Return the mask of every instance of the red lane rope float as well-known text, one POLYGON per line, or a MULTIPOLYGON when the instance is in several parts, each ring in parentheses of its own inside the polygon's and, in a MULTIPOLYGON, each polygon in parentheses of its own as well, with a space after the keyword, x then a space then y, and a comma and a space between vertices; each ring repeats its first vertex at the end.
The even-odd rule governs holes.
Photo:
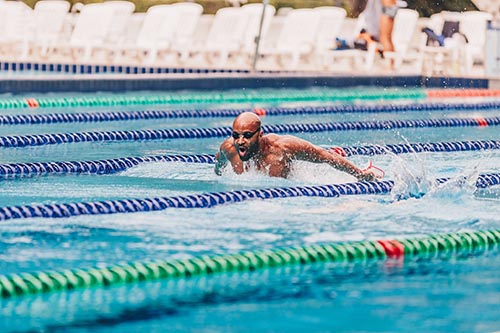
POLYGON ((378 240, 377 242, 383 247, 388 258, 400 258, 404 257, 405 248, 403 244, 396 240, 378 240))
POLYGON ((477 118, 478 126, 482 127, 489 126, 489 125, 486 119, 482 118, 477 118))
POLYGON ((426 91, 428 99, 429 98, 455 97, 496 97, 500 96, 500 90, 484 89, 436 89, 434 90, 428 90, 426 91))
POLYGON ((30 108, 38 108, 39 106, 39 105, 38 101, 34 98, 28 98, 27 100, 26 98, 26 102, 30 108))
POLYGON ((266 114, 266 110, 262 108, 254 108, 253 111, 256 115, 261 116, 265 116, 266 114))

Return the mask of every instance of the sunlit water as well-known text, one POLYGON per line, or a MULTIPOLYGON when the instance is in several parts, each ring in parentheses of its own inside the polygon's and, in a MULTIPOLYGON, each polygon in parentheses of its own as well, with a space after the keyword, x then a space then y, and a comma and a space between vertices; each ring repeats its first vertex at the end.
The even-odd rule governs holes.
MULTIPOLYGON (((443 331, 490 332, 500 329, 498 315, 500 282, 497 277, 500 261, 496 251, 481 254, 418 260, 361 263, 345 265, 331 264, 276 269, 260 272, 188 279, 25 297, 0 301, 0 328, 6 332, 132 332, 142 330, 149 332, 252 332, 259 331, 386 332, 443 331)), ((500 186, 477 191, 474 185, 479 174, 499 172, 500 151, 488 151, 366 156, 348 158, 362 168, 371 162, 385 171, 385 180, 395 180, 393 192, 381 195, 357 195, 334 198, 306 197, 248 201, 205 209, 168 209, 163 211, 50 219, 36 218, 6 221, 0 224, 0 271, 4 274, 99 266, 104 267, 133 261, 162 260, 339 242, 417 237, 443 233, 500 228, 500 186), (435 178, 451 178, 447 183, 436 185, 435 178)), ((330 184, 353 182, 354 178, 328 166, 302 162, 295 165, 290 179, 271 178, 255 172, 237 176, 230 171, 218 178, 209 164, 155 162, 143 164, 113 175, 58 175, 0 180, 0 206, 161 197, 249 189, 330 184)), ((65 144, 51 146, 1 149, 2 163, 65 160, 85 160, 144 155, 214 153, 222 138, 210 139, 160 140, 137 142, 65 144)), ((408 130, 297 134, 322 146, 496 139, 497 128, 412 129, 408 130)), ((198 127, 230 126, 231 118, 126 122, 127 128, 198 127)), ((61 132, 84 130, 112 130, 119 124, 100 124, 21 126, 2 127, 4 133, 61 132)), ((332 116, 263 118, 265 123, 340 121, 399 117, 407 119, 417 115, 409 113, 400 115, 332 116)), ((485 117, 491 115, 486 111, 477 115, 485 117)))

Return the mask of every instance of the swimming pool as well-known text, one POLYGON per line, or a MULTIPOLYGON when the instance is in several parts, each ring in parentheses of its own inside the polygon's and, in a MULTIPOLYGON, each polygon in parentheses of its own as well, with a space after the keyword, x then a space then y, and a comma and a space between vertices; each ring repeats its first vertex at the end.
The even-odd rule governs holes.
MULTIPOLYGON (((500 282, 496 275, 500 262, 496 245, 443 251, 430 250, 413 256, 381 258, 365 242, 390 239, 424 239, 433 235, 454 235, 499 229, 498 186, 476 189, 478 174, 498 173, 500 143, 487 146, 491 148, 460 151, 455 143, 446 149, 418 153, 354 154, 348 158, 362 167, 372 161, 387 171, 384 181, 393 180, 392 191, 374 195, 355 193, 333 197, 314 196, 314 186, 352 182, 353 178, 321 165, 296 164, 292 179, 275 179, 256 174, 215 176, 209 155, 217 150, 233 117, 220 116, 101 121, 68 121, 56 123, 9 124, 0 127, 0 143, 8 136, 18 136, 17 144, 0 148, 2 164, 10 163, 12 173, 2 180, 0 266, 3 275, 53 271, 82 270, 78 279, 95 279, 88 271, 91 267, 106 268, 133 262, 167 261, 293 249, 309 246, 335 244, 350 253, 349 243, 371 255, 353 256, 359 259, 297 265, 272 264, 270 268, 213 274, 198 274, 186 279, 162 279, 139 283, 120 283, 107 288, 96 287, 65 291, 50 290, 45 284, 45 293, 36 293, 35 282, 28 288, 34 295, 2 298, 0 325, 4 331, 35 331, 116 332, 144 330, 151 332, 176 331, 399 331, 495 331, 500 325, 496 310, 500 282), (68 204, 108 202, 101 212, 118 203, 138 209, 130 199, 192 197, 203 193, 218 193, 220 204, 207 208, 166 208, 152 211, 145 208, 136 213, 100 214, 98 210, 77 214, 68 204), (181 137, 151 134, 146 138, 63 143, 63 138, 42 145, 30 135, 38 134, 46 139, 72 137, 69 133, 107 133, 118 130, 129 131, 198 129, 181 137), (205 155, 198 163, 158 160, 128 165, 116 171, 109 166, 91 171, 65 172, 71 161, 93 161, 132 157, 205 155), (281 197, 270 200, 234 200, 233 192, 288 188, 281 197), (41 211, 46 214, 75 215, 61 218, 35 217, 41 211), (40 171, 39 163, 59 161, 57 166, 40 171), (450 176, 452 180, 438 185, 433 180, 450 176), (293 198, 290 193, 301 193, 296 187, 308 194, 293 198)), ((443 143, 473 141, 484 144, 496 139, 496 124, 482 122, 499 116, 495 95, 461 99, 417 97, 414 89, 390 100, 366 99, 366 87, 349 91, 356 97, 333 101, 284 99, 278 103, 250 100, 221 100, 216 104, 193 103, 193 98, 182 103, 135 106, 89 105, 44 107, 9 107, 1 110, 1 115, 105 112, 135 112, 152 110, 235 109, 248 108, 266 111, 262 121, 271 130, 277 125, 318 124, 334 123, 343 130, 299 128, 295 134, 327 148, 341 146, 347 151, 353 147, 374 145, 388 151, 390 146, 411 143, 443 143), (271 107, 287 110, 335 105, 340 111, 271 114, 271 107), (414 125, 411 120, 436 120, 442 127, 414 125), (467 118, 480 121, 466 127, 449 120, 467 118), (388 110, 388 105, 402 105, 398 112, 388 110), (408 125, 387 127, 396 120, 408 125), (491 102, 491 107, 476 107, 491 102)), ((2 294, 10 293, 3 278, 2 294)), ((303 95, 314 96, 315 89, 303 95)), ((388 91, 380 89, 380 97, 388 91)), ((225 93, 213 92, 214 97, 225 93)))

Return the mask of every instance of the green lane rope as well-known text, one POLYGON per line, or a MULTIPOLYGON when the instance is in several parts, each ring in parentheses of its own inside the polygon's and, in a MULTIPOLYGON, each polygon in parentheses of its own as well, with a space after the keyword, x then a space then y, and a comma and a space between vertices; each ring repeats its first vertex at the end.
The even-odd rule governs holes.
POLYGON ((47 272, 13 274, 0 276, 0 298, 4 298, 49 292, 108 286, 171 278, 185 278, 202 275, 209 275, 218 273, 251 271, 289 265, 306 265, 321 262, 345 262, 364 261, 391 258, 417 257, 430 258, 442 254, 450 255, 463 252, 483 252, 500 244, 500 230, 490 230, 488 231, 475 231, 437 235, 414 239, 367 241, 306 246, 298 248, 286 248, 217 256, 202 256, 197 258, 165 261, 139 262, 114 266, 106 268, 75 269, 58 272, 53 271, 47 272))
POLYGON ((64 97, 13 97, 0 99, 0 109, 31 108, 70 107, 98 107, 121 106, 154 105, 205 104, 238 103, 270 103, 316 101, 330 101, 377 100, 410 99, 427 99, 426 89, 418 88, 390 88, 380 89, 366 87, 355 89, 312 89, 308 90, 292 89, 277 89, 269 90, 265 89, 251 91, 243 90, 224 92, 186 92, 140 95, 96 95, 64 97))

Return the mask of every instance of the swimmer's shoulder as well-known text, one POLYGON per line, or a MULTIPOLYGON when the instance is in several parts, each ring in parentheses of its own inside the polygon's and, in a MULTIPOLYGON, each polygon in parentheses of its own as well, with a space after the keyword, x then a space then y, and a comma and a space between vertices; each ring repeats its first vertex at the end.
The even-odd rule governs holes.
POLYGON ((271 134, 267 134, 264 138, 268 147, 272 149, 283 151, 291 151, 296 150, 297 146, 301 144, 302 140, 292 135, 283 135, 271 134))

